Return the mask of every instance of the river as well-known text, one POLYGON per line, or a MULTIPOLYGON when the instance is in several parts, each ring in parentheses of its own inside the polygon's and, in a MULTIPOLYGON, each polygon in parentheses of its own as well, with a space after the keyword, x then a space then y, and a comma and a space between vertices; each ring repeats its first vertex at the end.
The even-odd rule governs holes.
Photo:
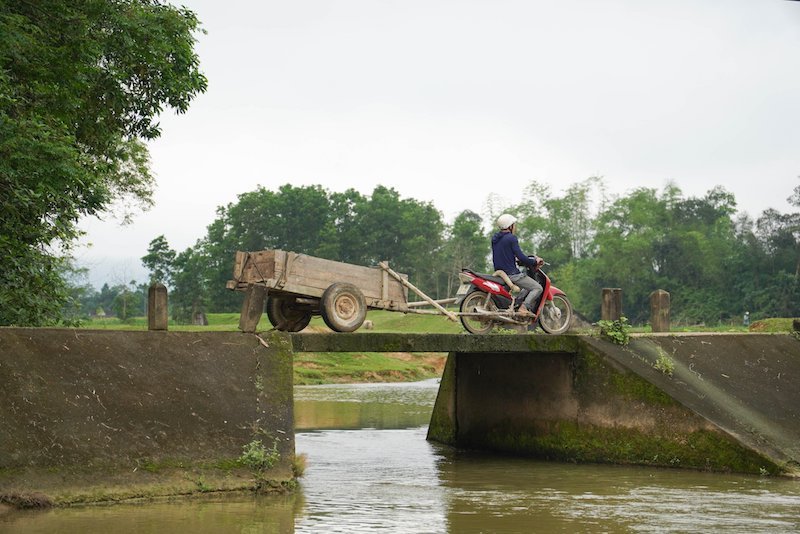
POLYGON ((192 533, 377 532, 611 532, 800 532, 800 481, 765 477, 714 474, 680 470, 594 465, 570 465, 456 450, 425 441, 426 429, 438 385, 435 380, 409 384, 376 384, 295 387, 296 451, 307 456, 307 470, 296 495, 278 497, 243 495, 198 500, 57 509, 41 512, 13 512, 0 517, 0 532, 31 533, 192 533))

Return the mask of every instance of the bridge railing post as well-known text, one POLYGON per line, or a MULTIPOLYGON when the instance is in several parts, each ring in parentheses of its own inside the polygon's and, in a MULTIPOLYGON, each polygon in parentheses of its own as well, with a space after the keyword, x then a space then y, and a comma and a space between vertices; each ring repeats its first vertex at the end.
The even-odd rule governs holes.
POLYGON ((622 288, 603 288, 602 293, 601 320, 607 320, 612 321, 619 320, 622 314, 622 288))
POLYGON ((650 320, 652 332, 670 332, 670 294, 666 291, 659 289, 654 291, 650 295, 650 320))
POLYGON ((163 331, 168 330, 168 297, 167 288, 162 284, 157 282, 150 285, 148 292, 148 303, 147 307, 148 325, 148 330, 163 331))

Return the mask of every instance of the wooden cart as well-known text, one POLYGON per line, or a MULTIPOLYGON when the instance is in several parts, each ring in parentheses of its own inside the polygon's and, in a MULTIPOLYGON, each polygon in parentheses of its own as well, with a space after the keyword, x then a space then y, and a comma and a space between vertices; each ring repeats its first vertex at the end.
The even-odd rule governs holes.
POLYGON ((227 282, 226 288, 246 292, 239 328, 246 332, 254 332, 266 302, 266 311, 271 324, 278 330, 297 332, 306 327, 313 315, 321 315, 327 326, 338 332, 351 332, 359 328, 365 320, 367 309, 376 309, 420 313, 415 310, 417 303, 408 303, 408 290, 412 289, 423 298, 422 303, 436 306, 443 313, 455 320, 454 315, 423 294, 407 280, 407 275, 396 273, 383 261, 379 267, 364 267, 275 249, 255 252, 236 252, 233 279, 227 282))

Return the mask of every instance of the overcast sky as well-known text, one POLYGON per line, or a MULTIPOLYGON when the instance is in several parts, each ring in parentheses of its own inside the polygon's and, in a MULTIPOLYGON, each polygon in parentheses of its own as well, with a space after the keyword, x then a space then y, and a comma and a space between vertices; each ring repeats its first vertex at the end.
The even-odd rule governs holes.
POLYGON ((198 36, 197 50, 210 86, 183 115, 163 114, 161 138, 149 145, 157 184, 154 208, 123 228, 115 221, 86 220, 81 225, 88 233, 75 257, 92 271, 93 285, 146 280, 140 261, 153 237, 163 234, 178 252, 203 237, 218 208, 260 185, 272 189, 286 183, 323 186, 336 192, 352 187, 367 195, 379 184, 395 188, 403 196, 434 203, 449 221, 464 208, 481 213, 490 191, 514 201, 514 193, 533 180, 550 183, 555 194, 591 176, 603 176, 610 194, 623 195, 638 186, 661 189, 671 180, 688 196, 701 196, 718 184, 734 193, 740 208, 756 218, 767 207, 789 212, 787 201, 800 176, 800 2, 781 0, 479 0, 324 0, 316 1, 186 0, 179 3, 196 12, 208 34, 198 36))

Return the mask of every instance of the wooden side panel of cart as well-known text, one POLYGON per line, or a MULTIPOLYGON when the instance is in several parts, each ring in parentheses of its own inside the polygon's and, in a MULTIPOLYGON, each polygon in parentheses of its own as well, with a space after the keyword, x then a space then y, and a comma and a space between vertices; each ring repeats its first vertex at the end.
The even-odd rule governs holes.
POLYGON ((407 309, 408 289, 398 280, 390 276, 386 270, 376 267, 364 267, 276 249, 253 252, 236 252, 233 279, 226 284, 229 289, 246 290, 252 285, 264 286, 270 294, 274 293, 302 297, 320 298, 328 287, 337 282, 346 282, 354 285, 363 293, 368 307, 401 311, 407 309))
POLYGON ((267 312, 273 325, 280 329, 294 331, 304 328, 312 314, 321 314, 327 325, 336 331, 351 331, 361 325, 366 308, 400 311, 408 311, 408 287, 407 276, 396 273, 383 264, 380 268, 359 266, 276 249, 253 252, 236 252, 233 279, 227 282, 227 289, 246 291, 239 328, 246 332, 254 332, 263 311, 266 297, 270 295, 275 298, 267 301, 267 312), (339 295, 343 284, 356 288, 345 295, 339 295), (338 288, 325 299, 326 290, 334 291, 334 287, 338 288))

